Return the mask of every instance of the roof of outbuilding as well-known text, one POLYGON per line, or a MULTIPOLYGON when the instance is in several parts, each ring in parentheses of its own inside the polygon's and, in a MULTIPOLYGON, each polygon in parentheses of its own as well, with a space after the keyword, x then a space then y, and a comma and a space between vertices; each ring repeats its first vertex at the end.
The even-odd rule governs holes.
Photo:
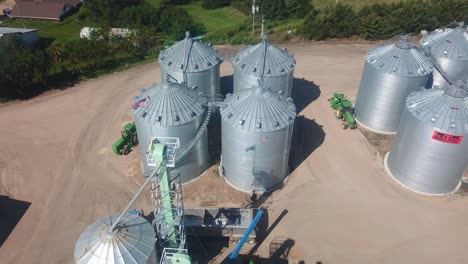
POLYGON ((12 11, 11 16, 16 17, 47 19, 59 20, 65 5, 68 5, 76 7, 83 1, 80 0, 23 0, 17 1, 12 11), (19 4, 19 9, 17 8, 19 4))
POLYGON ((21 33, 25 33, 37 31, 37 29, 32 29, 20 28, 2 27, 0 27, 0 34, 4 34, 21 33))

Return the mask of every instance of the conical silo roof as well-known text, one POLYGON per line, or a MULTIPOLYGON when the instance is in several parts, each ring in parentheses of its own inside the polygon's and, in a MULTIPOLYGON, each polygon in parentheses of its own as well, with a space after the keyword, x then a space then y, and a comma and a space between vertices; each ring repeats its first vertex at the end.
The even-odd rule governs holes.
POLYGON ((462 135, 468 135, 468 92, 464 84, 459 83, 456 85, 448 85, 442 89, 431 89, 412 93, 407 99, 407 105, 408 109, 415 117, 428 125, 448 133, 462 135))
POLYGON ((412 43, 407 40, 407 38, 402 38, 394 44, 382 46, 376 48, 372 50, 367 54, 366 61, 376 69, 381 72, 400 77, 417 77, 429 75, 432 71, 432 63, 428 57, 412 43))
POLYGON ((85 229, 75 246, 75 251, 74 255, 76 263, 107 263, 111 264, 138 263, 147 263, 155 248, 156 235, 150 223, 140 216, 128 214, 123 217, 121 221, 117 226, 114 232, 109 232, 109 229, 120 214, 113 214, 97 221, 85 229))
POLYGON ((240 92, 235 94, 228 94, 221 108, 221 112, 222 118, 226 121, 233 127, 244 131, 253 133, 270 132, 280 130, 292 124, 296 115, 296 109, 291 99, 271 91, 267 89, 258 87, 240 92))
POLYGON ((206 99, 200 96, 198 93, 184 85, 175 83, 168 82, 155 85, 155 86, 145 91, 139 96, 134 99, 139 100, 146 100, 147 107, 140 107, 135 110, 137 116, 145 115, 145 119, 149 121, 150 125, 155 126, 167 127, 181 125, 192 121, 204 113, 204 104, 206 104, 206 99))
POLYGON ((437 30, 433 33, 425 36, 421 41, 421 45, 424 47, 430 47, 430 51, 435 57, 442 58, 446 58, 450 60, 459 61, 468 61, 468 32, 465 26, 461 22, 457 28, 450 28, 437 30))
POLYGON ((221 63, 222 61, 218 52, 212 47, 190 37, 190 33, 187 31, 185 39, 161 51, 159 57, 160 65, 170 71, 177 72, 201 72, 210 69, 216 65, 221 63))
POLYGON ((295 67, 296 63, 294 56, 285 49, 282 49, 269 42, 265 36, 261 43, 259 43, 241 50, 233 59, 233 65, 240 71, 252 76, 261 77, 280 76, 293 71, 295 67))

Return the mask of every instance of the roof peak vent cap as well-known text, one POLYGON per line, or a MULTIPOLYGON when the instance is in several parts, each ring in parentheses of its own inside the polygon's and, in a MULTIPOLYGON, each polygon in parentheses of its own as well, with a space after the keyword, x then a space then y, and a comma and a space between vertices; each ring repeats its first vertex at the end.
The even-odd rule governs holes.
POLYGON ((445 89, 445 94, 454 98, 468 98, 468 89, 467 84, 463 83, 462 81, 458 81, 455 85, 448 85, 445 89))
POLYGON ((266 90, 265 88, 261 87, 255 87, 254 89, 253 87, 254 94, 259 95, 264 94, 266 90))
POLYGON ((402 35, 398 41, 395 44, 396 47, 401 49, 408 50, 415 48, 415 45, 409 41, 409 36, 407 35, 402 35))

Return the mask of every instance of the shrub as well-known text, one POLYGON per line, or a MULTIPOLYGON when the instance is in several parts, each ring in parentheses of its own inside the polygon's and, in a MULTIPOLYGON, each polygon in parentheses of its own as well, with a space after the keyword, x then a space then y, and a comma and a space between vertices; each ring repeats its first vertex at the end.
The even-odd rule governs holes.
POLYGON ((314 10, 313 6, 310 0, 286 0, 286 6, 287 10, 288 18, 303 18, 313 10, 314 10))
POLYGON ((7 36, 2 39, 0 47, 0 96, 10 98, 23 98, 32 96, 42 91, 45 86, 48 72, 50 68, 49 58, 46 52, 41 47, 30 47, 25 45, 21 40, 14 36, 7 36))
POLYGON ((320 15, 312 16, 308 16, 302 30, 303 34, 309 39, 320 40, 326 39, 326 38, 330 37, 330 32, 329 25, 325 22, 325 18, 323 14, 318 14, 320 15))
POLYGON ((195 22, 191 16, 183 9, 178 7, 168 6, 160 9, 160 25, 163 33, 174 39, 180 39, 184 37, 186 31, 190 31, 191 35, 194 36, 204 33, 204 27, 200 24, 195 22))
POLYGON ((228 6, 232 3, 231 2, 230 0, 203 0, 202 3, 202 7, 206 9, 215 9, 223 7, 228 6))
POLYGON ((310 39, 320 40, 328 38, 344 38, 353 36, 359 32, 359 21, 357 15, 350 6, 338 3, 336 6, 330 6, 321 11, 319 14, 313 10, 305 19, 302 29, 300 30, 303 35, 310 39))
POLYGON ((245 1, 232 1, 230 6, 236 9, 240 12, 246 15, 250 15, 251 13, 251 4, 245 1))
POLYGON ((287 16, 287 12, 285 0, 260 0, 259 3, 260 8, 260 12, 264 15, 266 19, 273 20, 282 20, 286 18, 287 16))

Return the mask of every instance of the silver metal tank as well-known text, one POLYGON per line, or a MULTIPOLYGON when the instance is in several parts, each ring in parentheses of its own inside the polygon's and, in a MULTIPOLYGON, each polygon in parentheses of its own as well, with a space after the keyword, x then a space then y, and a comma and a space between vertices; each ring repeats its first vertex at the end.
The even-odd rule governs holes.
MULTIPOLYGON (((432 34, 426 35, 420 42, 422 47, 428 49, 434 58, 451 80, 455 81, 468 79, 468 33, 466 28, 463 23, 459 23, 459 26, 455 28, 448 28, 435 30, 432 34)), ((434 70, 433 75, 433 87, 442 87, 448 83, 438 71, 434 70)))
POLYGON ((432 65, 429 58, 424 55, 414 44, 410 43, 405 36, 394 44, 378 47, 369 52, 366 57, 365 65, 361 80, 360 87, 356 100, 355 109, 356 118, 360 125, 376 133, 385 134, 391 134, 397 131, 406 98, 410 93, 417 90, 418 88, 427 86, 432 70, 432 65))
POLYGON ((282 91, 285 96, 291 96, 294 71, 296 63, 294 56, 285 49, 281 49, 271 43, 264 37, 262 42, 256 45, 240 50, 233 60, 234 75, 233 78, 234 81, 233 88, 234 93, 247 89, 261 85, 261 86, 269 88, 273 91, 277 92, 282 91))
POLYGON ((453 192, 461 181, 468 159, 468 90, 451 85, 440 89, 433 89, 414 92, 407 98, 406 105, 396 137, 391 150, 386 159, 386 170, 399 182, 410 189, 420 193, 429 194, 443 194, 453 192))
MULTIPOLYGON (((160 137, 179 138, 180 147, 176 151, 176 155, 186 147, 196 135, 198 130, 201 126, 207 113, 207 100, 200 94, 184 85, 175 83, 167 82, 168 83, 158 84, 142 93, 134 98, 135 102, 141 102, 139 107, 133 108, 133 114, 138 135, 141 154, 143 162, 143 172, 144 176, 148 176, 151 171, 146 160, 147 149, 152 137, 160 137)), ((171 172, 172 175, 179 175, 182 183, 186 183, 196 179, 199 175, 205 171, 209 163, 207 131, 205 131, 198 142, 194 146, 187 155, 179 161, 176 166, 171 172)))
POLYGON ((190 37, 190 33, 187 31, 185 39, 161 51, 159 57, 159 61, 161 68, 161 76, 164 81, 168 74, 173 82, 186 83, 188 87, 193 88, 211 98, 216 98, 216 94, 220 94, 220 65, 222 61, 218 52, 212 47, 190 37))
POLYGON ((127 214, 113 232, 109 232, 109 229, 120 214, 113 214, 99 220, 87 227, 81 235, 75 246, 74 258, 76 263, 81 264, 104 264, 157 263, 155 248, 156 235, 152 226, 147 220, 137 215, 127 214))
POLYGON ((291 99, 264 88, 254 88, 234 94, 229 94, 221 106, 222 143, 221 174, 225 176, 228 183, 240 190, 246 192, 258 191, 262 192, 272 190, 282 184, 288 174, 288 163, 293 127, 296 114, 296 109, 291 99))

